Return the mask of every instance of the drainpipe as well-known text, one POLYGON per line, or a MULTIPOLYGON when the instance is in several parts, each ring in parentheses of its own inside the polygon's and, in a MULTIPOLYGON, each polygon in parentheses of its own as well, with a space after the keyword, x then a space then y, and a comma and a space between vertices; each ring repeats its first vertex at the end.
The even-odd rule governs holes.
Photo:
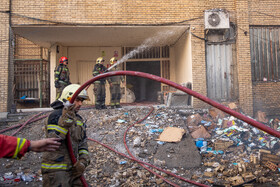
POLYGON ((42 58, 40 61, 40 81, 39 85, 40 99, 40 108, 42 108, 42 83, 43 71, 43 67, 42 58))
POLYGON ((8 48, 9 46, 8 53, 8 81, 7 94, 8 92, 7 99, 7 113, 10 109, 11 107, 11 103, 9 106, 10 101, 9 103, 10 99, 12 102, 13 104, 14 100, 13 93, 9 93, 12 92, 13 79, 12 78, 12 83, 9 83, 11 75, 11 72, 15 70, 12 69, 13 66, 12 65, 13 62, 11 62, 11 50, 12 46, 11 37, 11 18, 12 4, 12 0, 9 0, 9 12, 8 10, 9 16, 9 30, 8 35, 9 33, 8 40, 8 48))

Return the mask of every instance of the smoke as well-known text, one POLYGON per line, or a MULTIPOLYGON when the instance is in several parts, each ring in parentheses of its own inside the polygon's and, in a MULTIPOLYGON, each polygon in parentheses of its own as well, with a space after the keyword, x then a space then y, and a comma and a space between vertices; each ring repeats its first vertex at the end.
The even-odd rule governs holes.
POLYGON ((133 57, 137 54, 149 49, 154 46, 160 46, 165 45, 171 41, 172 39, 171 37, 175 35, 175 34, 182 33, 182 30, 186 30, 186 28, 182 28, 182 27, 180 28, 174 28, 170 30, 166 31, 161 31, 157 32, 154 36, 145 40, 141 45, 137 47, 133 50, 129 52, 129 53, 125 55, 112 66, 108 68, 108 71, 114 67, 124 62, 133 57))

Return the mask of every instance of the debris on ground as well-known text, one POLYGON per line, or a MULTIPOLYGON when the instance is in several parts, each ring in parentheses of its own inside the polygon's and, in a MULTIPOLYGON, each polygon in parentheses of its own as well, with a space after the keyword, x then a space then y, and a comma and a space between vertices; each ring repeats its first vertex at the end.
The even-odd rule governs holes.
MULTIPOLYGON (((113 109, 97 110, 90 108, 85 108, 78 113, 87 120, 87 136, 109 146, 113 149, 129 156, 127 152, 123 141, 125 132, 130 125, 136 124, 127 131, 126 141, 129 149, 133 156, 140 160, 154 165, 184 178, 208 185, 234 186, 239 185, 248 186, 253 185, 259 186, 264 185, 277 186, 280 182, 280 140, 242 121, 215 108, 196 110, 180 108, 168 108, 164 106, 155 106, 153 111, 145 120, 135 124, 149 113, 151 107, 141 106, 136 107, 124 107, 120 109, 113 109), (163 137, 167 131, 167 138, 175 137, 177 141, 166 141, 163 137), (172 132, 167 129, 179 130, 179 134, 172 132)), ((91 164, 86 170, 85 177, 90 186, 170 186, 146 170, 137 163, 114 152, 92 141, 88 141, 91 158, 91 164)), ((42 186, 42 179, 40 169, 41 153, 29 152, 21 160, 1 159, 0 185, 42 186)), ((35 140, 44 137, 44 119, 28 125, 19 132, 17 136, 35 140)), ((276 130, 280 130, 280 118, 268 118, 263 112, 258 112, 257 120, 276 130)), ((194 186, 190 184, 170 176, 161 171, 156 172, 180 186, 194 186)), ((31 113, 22 119, 19 123, 26 121, 35 114, 31 113)), ((239 112, 238 106, 230 102, 229 107, 239 112)), ((15 123, 0 126, 0 130, 15 125, 15 123)), ((10 136, 14 130, 3 133, 10 136)))

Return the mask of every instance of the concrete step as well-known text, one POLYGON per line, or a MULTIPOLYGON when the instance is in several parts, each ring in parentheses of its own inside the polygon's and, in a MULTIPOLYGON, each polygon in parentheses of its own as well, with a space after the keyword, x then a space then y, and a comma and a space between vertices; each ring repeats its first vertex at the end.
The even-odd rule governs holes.
POLYGON ((29 114, 23 113, 17 113, 13 114, 9 113, 7 116, 8 119, 17 119, 15 118, 21 119, 29 114))

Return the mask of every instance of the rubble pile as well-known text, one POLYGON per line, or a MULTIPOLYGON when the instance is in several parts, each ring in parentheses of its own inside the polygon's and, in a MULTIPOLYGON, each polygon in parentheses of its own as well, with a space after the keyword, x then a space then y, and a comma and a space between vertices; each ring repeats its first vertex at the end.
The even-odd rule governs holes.
MULTIPOLYGON (((265 183, 269 182, 280 185, 280 144, 279 139, 268 134, 232 116, 227 115, 216 108, 211 108, 208 113, 201 114, 195 114, 188 116, 187 121, 188 127, 193 138, 196 138, 196 144, 200 151, 203 158, 203 165, 207 168, 203 171, 191 178, 195 179, 203 176, 208 178, 207 181, 212 184, 235 185, 240 185, 253 182, 256 183, 265 183)), ((259 111, 258 113, 257 120, 276 130, 280 130, 280 122, 278 118, 267 120, 265 114, 259 111)))
MULTIPOLYGON (((152 164, 182 177, 204 184, 216 186, 260 186, 264 185, 273 186, 280 185, 280 144, 278 139, 232 116, 226 114, 215 108, 200 110, 196 110, 181 108, 169 108, 162 106, 155 106, 153 112, 143 121, 136 123, 147 115, 151 108, 138 106, 118 109, 97 110, 88 108, 80 111, 80 115, 87 119, 87 136, 107 145, 117 151, 129 156, 125 148, 123 137, 125 132, 130 125, 137 123, 127 131, 126 142, 131 153, 138 159, 152 164)), ((170 186, 161 179, 156 177, 137 163, 118 154, 92 141, 88 141, 91 158, 91 164, 86 170, 85 177, 90 186, 170 186)), ((29 153, 20 160, 13 160, 1 159, 0 163, 3 169, 0 173, 0 184, 28 184, 28 186, 38 186, 42 185, 40 169, 40 153, 29 153), (29 181, 14 181, 22 175, 28 176, 29 181), (6 176, 10 177, 9 181, 6 176)), ((44 136, 43 127, 43 121, 38 121, 23 129, 19 136, 31 139, 38 139, 44 136)), ((276 130, 280 131, 280 122, 279 118, 268 119, 263 112, 258 112, 256 119, 276 130)), ((163 172, 153 169, 154 171, 181 186, 194 186, 168 175, 163 172)), ((232 109, 239 110, 235 105, 229 105, 232 109)))

